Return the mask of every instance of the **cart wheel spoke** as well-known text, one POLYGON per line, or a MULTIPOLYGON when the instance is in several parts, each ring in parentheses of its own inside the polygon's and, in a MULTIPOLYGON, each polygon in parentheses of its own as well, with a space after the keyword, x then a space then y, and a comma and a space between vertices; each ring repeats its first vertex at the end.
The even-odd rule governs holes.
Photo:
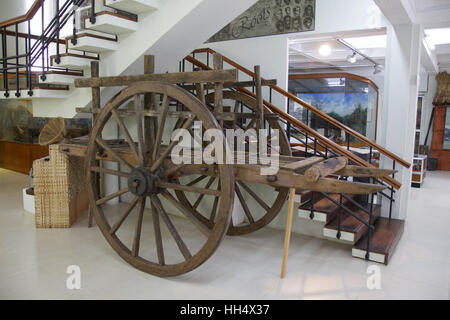
POLYGON ((269 212, 270 208, 260 197, 243 182, 241 181, 237 181, 238 184, 257 201, 267 212, 268 210, 269 212))
POLYGON ((193 186, 206 178, 208 177, 204 175, 203 175, 201 176, 200 176, 187 184, 187 186, 193 186))
POLYGON ((116 222, 110 230, 109 232, 111 235, 115 234, 132 211, 136 206, 138 202, 139 198, 140 197, 135 197, 128 207, 127 209, 117 222, 116 222))
MULTIPOLYGON (((214 200, 214 201, 212 209, 209 220, 210 223, 214 223, 216 217, 218 205, 219 199, 220 198, 216 196, 214 200)), ((217 190, 220 191, 220 180, 217 187, 217 190)))
POLYGON ((235 185, 235 191, 244 210, 244 212, 247 218, 249 223, 254 223, 255 221, 252 215, 251 214, 246 202, 242 194, 238 185, 236 183, 235 185))
POLYGON ((186 260, 189 260, 192 256, 192 255, 183 240, 166 212, 163 207, 159 199, 156 195, 152 196, 151 195, 151 200, 156 209, 161 216, 167 227, 169 231, 176 243, 180 251, 186 260))
POLYGON ((172 175, 173 174, 174 174, 185 166, 184 164, 180 164, 182 165, 177 165, 167 169, 162 172, 161 175, 163 177, 167 177, 172 175))
POLYGON ((133 168, 134 167, 125 160, 118 154, 102 139, 100 137, 96 137, 95 142, 99 145, 115 158, 118 161, 123 165, 129 169, 132 170, 133 168))
POLYGON ((164 188, 175 190, 188 192, 195 193, 210 195, 218 196, 220 195, 220 191, 204 188, 192 187, 174 183, 159 182, 158 185, 159 187, 164 188))
POLYGON ((113 175, 127 178, 129 175, 130 174, 125 172, 113 170, 95 166, 93 167, 91 167, 91 171, 93 172, 105 174, 113 175))
MULTIPOLYGON (((204 193, 202 194, 200 194, 195 203, 193 207, 193 208, 195 211, 202 200, 205 195, 204 193)), ((216 179, 215 177, 211 177, 209 181, 207 183, 205 187, 205 189, 209 189, 212 184, 215 180, 216 179)))
MULTIPOLYGON (((209 236, 211 232, 210 231, 207 226, 198 219, 192 213, 173 197, 169 192, 163 190, 162 195, 173 205, 187 218, 198 228, 200 232, 206 236, 209 236)), ((194 209, 190 209, 194 211, 196 210, 194 209)))
POLYGON ((139 199, 139 211, 134 238, 133 242, 132 251, 132 255, 133 257, 137 257, 139 253, 140 246, 141 234, 143 218, 143 214, 144 214, 146 198, 144 197, 143 197, 139 199))
POLYGON ((111 112, 113 116, 118 124, 120 129, 125 137, 129 145, 135 156, 137 161, 139 161, 139 153, 136 147, 136 145, 131 137, 131 136, 123 121, 118 113, 115 109, 112 109, 111 112))
POLYGON ((164 251, 163 246, 160 224, 159 214, 154 205, 153 202, 151 203, 152 211, 153 224, 155 236, 155 240, 157 251, 158 261, 160 265, 165 265, 164 251))
POLYGON ((104 197, 96 201, 96 205, 101 205, 108 201, 120 196, 128 192, 129 192, 129 188, 127 187, 125 188, 124 188, 119 191, 104 197))
POLYGON ((134 96, 134 105, 136 116, 137 128, 137 132, 139 148, 140 162, 143 167, 146 163, 145 159, 146 157, 144 141, 143 122, 143 114, 142 109, 143 107, 140 99, 140 95, 138 94, 134 96))
POLYGON ((159 120, 159 124, 155 140, 153 153, 152 154, 152 161, 153 163, 156 159, 159 153, 159 148, 161 141, 165 125, 168 109, 169 100, 167 94, 163 97, 160 119, 159 120))
MULTIPOLYGON (((180 137, 175 137, 175 138, 164 151, 157 160, 153 163, 151 168, 149 169, 152 173, 156 171, 162 163, 167 156, 169 155, 172 150, 178 143, 178 138, 180 137)), ((182 128, 186 130, 194 121, 196 117, 195 116, 191 116, 185 123, 182 128)))

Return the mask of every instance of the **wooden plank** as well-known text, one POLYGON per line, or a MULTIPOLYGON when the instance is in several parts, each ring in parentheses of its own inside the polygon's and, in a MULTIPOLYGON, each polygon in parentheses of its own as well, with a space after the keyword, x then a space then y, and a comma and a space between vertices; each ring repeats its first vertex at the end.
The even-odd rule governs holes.
POLYGON ((258 126, 259 130, 264 128, 264 116, 263 118, 264 112, 264 106, 262 93, 261 78, 261 69, 259 65, 258 65, 254 67, 254 75, 255 73, 254 80, 256 85, 255 86, 257 105, 257 111, 259 115, 259 119, 258 126))
POLYGON ((285 240, 284 243, 283 259, 282 264, 281 278, 283 279, 285 277, 286 271, 287 262, 289 246, 290 244, 290 240, 292 227, 292 223, 294 207, 295 193, 295 189, 291 187, 290 192, 289 199, 288 214, 286 222, 285 240))
POLYGON ((351 166, 347 165, 346 167, 334 173, 337 175, 343 176, 364 177, 384 177, 389 176, 398 172, 397 170, 382 169, 376 168, 371 168, 356 166, 351 166))
POLYGON ((326 177, 344 168, 347 164, 347 158, 343 157, 335 158, 326 160, 320 163, 314 165, 306 170, 305 176, 305 180, 312 183, 318 181, 320 177, 326 177))
POLYGON ((175 84, 180 83, 195 83, 220 82, 236 82, 238 79, 238 74, 236 70, 215 70, 213 71, 199 71, 195 72, 154 74, 135 75, 125 76, 101 77, 84 78, 75 80, 75 87, 79 88, 94 87, 128 86, 135 82, 144 81, 157 81, 171 83, 175 84))
MULTIPOLYGON (((145 151, 146 155, 151 153, 151 149, 154 145, 154 142, 156 133, 156 125, 155 123, 156 119, 152 119, 145 116, 145 112, 155 109, 155 95, 148 93, 144 95, 143 117, 144 115, 144 129, 145 151)), ((154 74, 155 68, 155 57, 152 55, 144 55, 144 74, 149 75, 154 74)))
MULTIPOLYGON (((252 87, 256 86, 255 81, 242 81, 238 82, 224 82, 224 89, 235 88, 241 88, 252 87)), ((276 79, 270 79, 268 80, 261 80, 261 86, 267 86, 276 85, 277 81, 276 79)), ((179 86, 186 90, 191 91, 196 89, 196 85, 181 85, 179 86)), ((210 84, 208 83, 204 84, 204 90, 209 90, 214 89, 214 84, 210 84)))
MULTIPOLYGON (((214 85, 215 85, 214 90, 214 111, 217 112, 221 113, 224 111, 223 108, 223 91, 224 87, 223 82, 217 81, 216 81, 214 85)), ((215 71, 219 71, 223 69, 223 60, 221 55, 217 53, 213 55, 213 62, 215 71)), ((220 125, 223 127, 223 120, 219 121, 220 125)))
POLYGON ((310 157, 312 158, 303 159, 299 161, 293 162, 287 165, 283 166, 283 168, 288 169, 295 171, 299 171, 299 170, 307 168, 313 165, 326 160, 325 158, 319 157, 310 157))
MULTIPOLYGON (((252 113, 245 113, 223 112, 221 113, 217 112, 213 112, 216 119, 220 120, 231 121, 242 118, 247 119, 258 119, 259 115, 252 113)), ((188 118, 193 114, 188 111, 167 111, 167 117, 172 118, 188 118)), ((76 108, 76 113, 93 113, 97 114, 101 112, 101 109, 93 109, 89 107, 84 107, 82 108, 76 108)), ((144 110, 142 114, 146 117, 153 117, 158 118, 161 114, 161 110, 144 110)), ((125 117, 134 115, 134 110, 130 109, 121 109, 116 111, 120 116, 125 117)), ((263 117, 267 120, 279 120, 279 115, 272 113, 265 113, 263 117)))

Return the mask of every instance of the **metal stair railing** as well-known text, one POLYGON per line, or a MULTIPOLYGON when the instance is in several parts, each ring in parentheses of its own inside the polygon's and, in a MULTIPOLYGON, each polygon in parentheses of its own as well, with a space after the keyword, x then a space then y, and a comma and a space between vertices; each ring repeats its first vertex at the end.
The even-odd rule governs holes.
POLYGON ((60 63, 60 45, 66 45, 65 41, 60 39, 60 33, 62 29, 70 20, 79 6, 83 4, 86 0, 35 0, 31 7, 25 15, 10 19, 0 23, 0 28, 2 48, 2 53, 0 61, 0 73, 3 78, 4 97, 9 97, 10 91, 9 79, 12 75, 15 81, 15 97, 21 97, 21 89, 28 89, 28 95, 33 96, 33 70, 39 68, 41 75, 41 80, 46 81, 46 73, 53 71, 79 72, 79 70, 73 70, 66 68, 54 67, 50 65, 49 48, 51 44, 56 44, 56 55, 55 62, 60 63), (36 18, 40 10, 40 18, 41 34, 38 35, 32 34, 31 25, 31 21, 36 18), (48 23, 46 23, 46 10, 50 10, 44 5, 53 1, 55 12, 48 23), (26 83, 22 88, 20 80, 24 78, 26 83), (12 37, 14 41, 9 41, 12 37), (40 61, 41 65, 36 64, 40 61))

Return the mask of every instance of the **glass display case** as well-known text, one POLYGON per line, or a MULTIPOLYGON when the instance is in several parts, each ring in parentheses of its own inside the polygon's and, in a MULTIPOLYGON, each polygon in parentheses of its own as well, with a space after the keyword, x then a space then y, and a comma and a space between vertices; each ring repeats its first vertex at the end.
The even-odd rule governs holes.
POLYGON ((412 186, 415 187, 420 188, 422 185, 426 176, 427 164, 427 156, 425 155, 418 155, 413 158, 412 179, 412 186))
MULTIPOLYGON (((349 127, 365 136, 374 142, 376 138, 378 99, 378 87, 369 79, 346 73, 340 73, 338 74, 312 74, 290 75, 289 80, 289 91, 304 101, 349 127)), ((347 137, 344 131, 331 125, 326 121, 314 114, 306 108, 290 100, 288 107, 288 113, 330 139, 338 143, 343 144, 350 142, 352 147, 360 147, 357 141, 351 137, 347 137)))

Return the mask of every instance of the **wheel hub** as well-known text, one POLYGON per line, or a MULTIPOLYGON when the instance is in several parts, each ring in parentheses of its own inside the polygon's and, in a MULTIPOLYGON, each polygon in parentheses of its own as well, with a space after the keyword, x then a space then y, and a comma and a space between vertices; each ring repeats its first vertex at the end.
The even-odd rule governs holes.
POLYGON ((161 189, 157 187, 157 181, 159 181, 159 177, 157 175, 151 174, 149 170, 144 168, 135 168, 131 173, 128 178, 128 186, 131 193, 137 196, 146 196, 159 193, 161 189))

